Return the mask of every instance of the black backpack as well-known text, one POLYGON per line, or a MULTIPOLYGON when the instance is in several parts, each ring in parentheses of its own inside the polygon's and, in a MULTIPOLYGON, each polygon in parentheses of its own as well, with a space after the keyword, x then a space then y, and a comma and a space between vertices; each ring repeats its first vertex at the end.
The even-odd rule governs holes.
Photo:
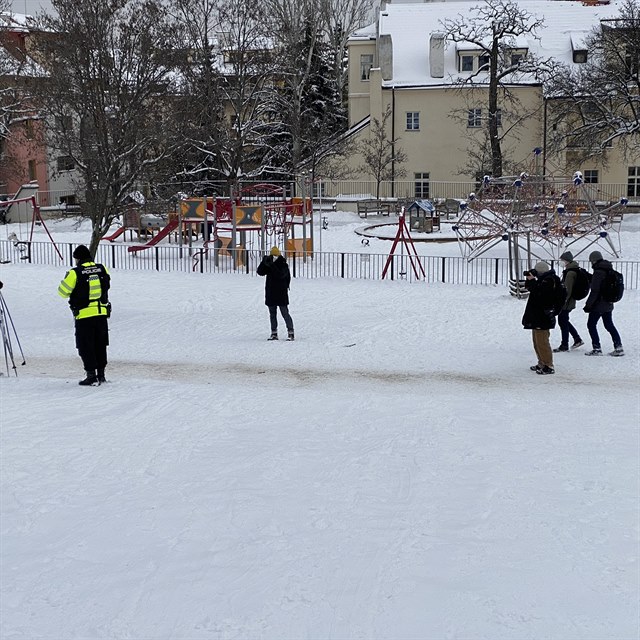
POLYGON ((567 271, 574 271, 576 275, 572 289, 571 297, 576 300, 581 300, 587 297, 591 284, 591 274, 585 269, 581 267, 574 267, 569 269, 565 270, 565 279, 567 271))
POLYGON ((601 295, 604 300, 611 303, 616 303, 622 299, 624 291, 624 279, 622 274, 612 268, 607 270, 605 276, 601 291, 601 295))

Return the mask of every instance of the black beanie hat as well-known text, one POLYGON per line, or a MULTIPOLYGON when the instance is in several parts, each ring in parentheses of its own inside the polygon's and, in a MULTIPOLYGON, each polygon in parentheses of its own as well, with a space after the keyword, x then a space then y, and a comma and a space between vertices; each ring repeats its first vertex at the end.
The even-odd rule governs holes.
POLYGON ((560 257, 560 259, 569 262, 573 261, 573 257, 574 259, 572 252, 568 251, 565 251, 560 257))
POLYGON ((82 262, 93 261, 93 258, 88 248, 84 245, 79 245, 74 251, 72 255, 74 259, 80 260, 82 262))

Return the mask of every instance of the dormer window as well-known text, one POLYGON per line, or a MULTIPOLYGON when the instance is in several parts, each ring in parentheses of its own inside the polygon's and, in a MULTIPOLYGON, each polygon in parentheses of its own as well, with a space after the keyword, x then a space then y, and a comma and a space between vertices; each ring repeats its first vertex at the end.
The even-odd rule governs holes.
POLYGON ((470 55, 460 55, 460 71, 473 71, 473 66, 474 56, 470 55))
POLYGON ((574 63, 583 64, 587 62, 588 52, 585 48, 584 50, 574 50, 572 58, 574 63))
POLYGON ((481 55, 480 54, 478 63, 479 65, 479 70, 488 70, 490 62, 490 58, 489 55, 481 55))
POLYGON ((583 32, 574 32, 570 34, 570 38, 572 53, 572 57, 573 63, 582 64, 586 63, 588 58, 587 38, 587 34, 583 32))

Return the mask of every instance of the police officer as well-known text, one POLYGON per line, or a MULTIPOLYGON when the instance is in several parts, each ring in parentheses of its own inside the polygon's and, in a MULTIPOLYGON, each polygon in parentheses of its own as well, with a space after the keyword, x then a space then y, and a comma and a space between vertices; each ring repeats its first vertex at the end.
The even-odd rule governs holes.
POLYGON ((76 261, 76 267, 67 272, 58 289, 59 295, 68 299, 75 321, 75 332, 76 346, 84 366, 86 377, 78 383, 83 386, 94 386, 105 382, 105 368, 107 363, 108 329, 108 318, 110 314, 110 304, 108 300, 108 292, 110 285, 110 277, 104 265, 95 263, 88 248, 80 244, 73 252, 73 257, 76 261))

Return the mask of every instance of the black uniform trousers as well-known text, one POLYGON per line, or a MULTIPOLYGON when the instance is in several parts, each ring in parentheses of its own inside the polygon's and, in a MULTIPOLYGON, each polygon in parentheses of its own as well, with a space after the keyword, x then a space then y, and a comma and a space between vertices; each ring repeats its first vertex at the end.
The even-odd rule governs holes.
POLYGON ((107 316, 94 316, 88 318, 80 319, 75 321, 75 331, 76 347, 83 362, 85 371, 89 371, 104 370, 107 363, 107 347, 109 343, 107 316))

